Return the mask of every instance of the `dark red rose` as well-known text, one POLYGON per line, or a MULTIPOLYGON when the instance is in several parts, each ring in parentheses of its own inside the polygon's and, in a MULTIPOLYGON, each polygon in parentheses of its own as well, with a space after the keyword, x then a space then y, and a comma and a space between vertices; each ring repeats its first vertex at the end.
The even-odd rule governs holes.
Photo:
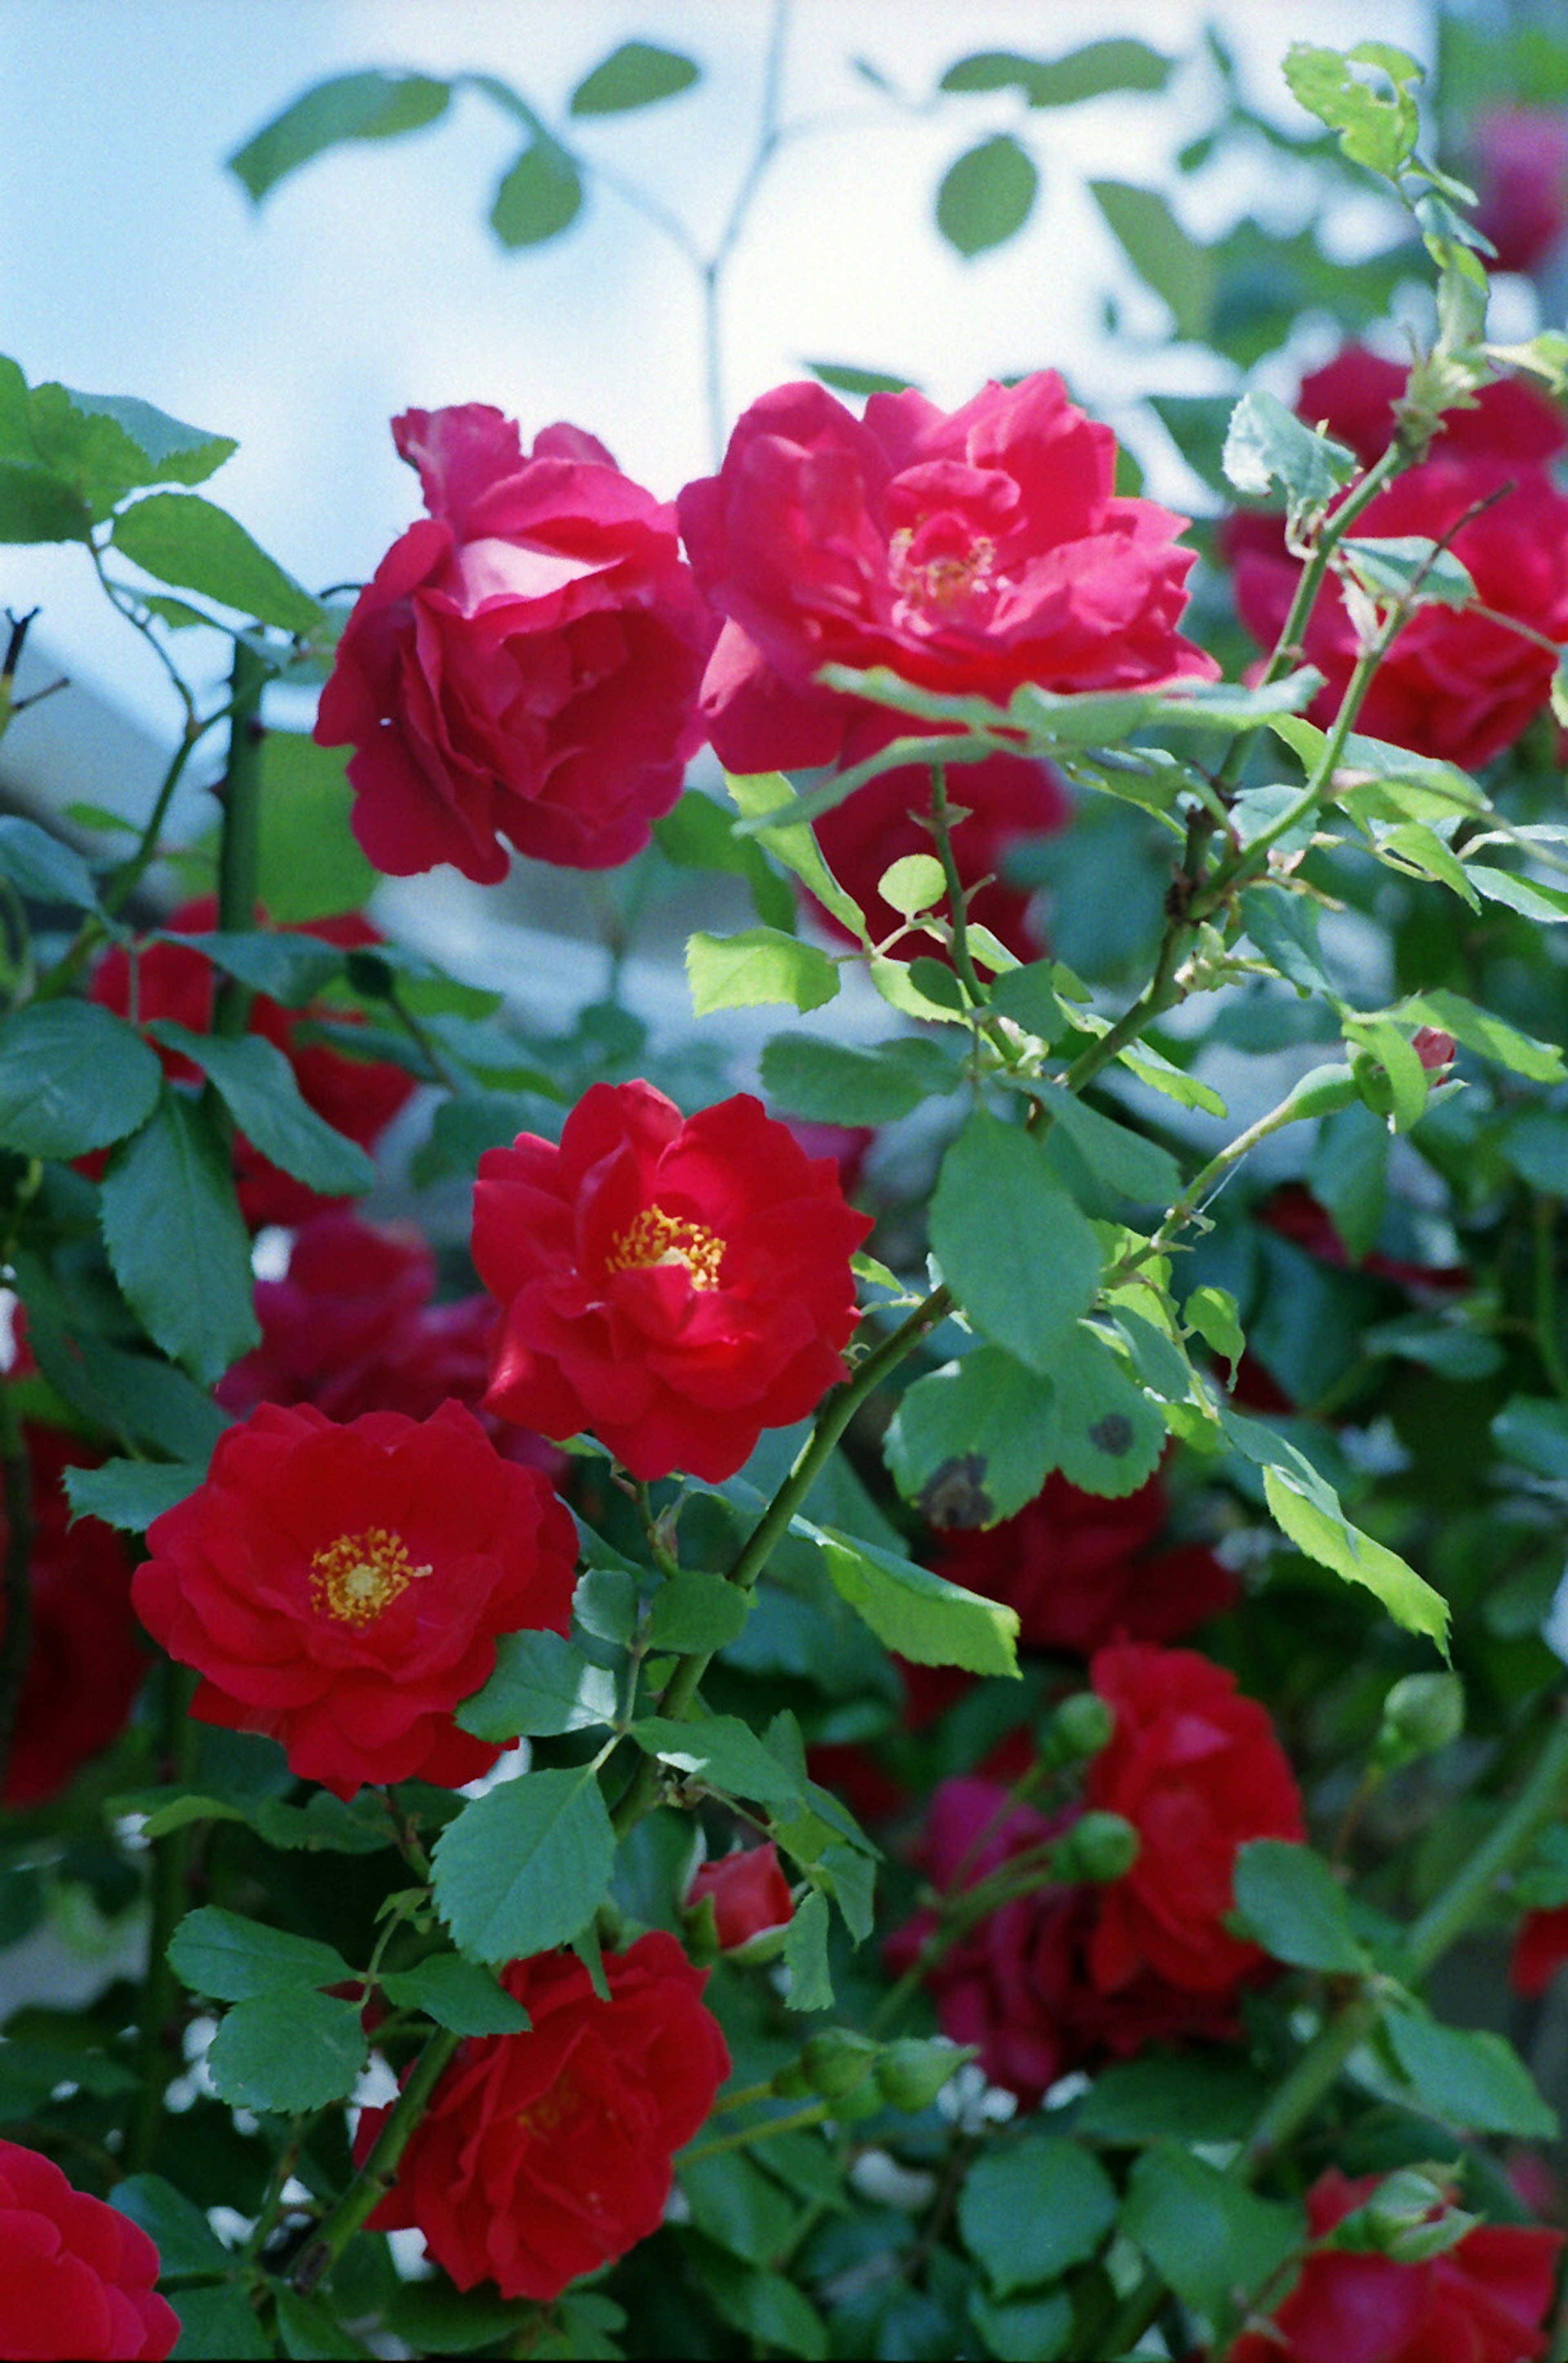
POLYGON ((501 1751, 460 1731, 451 1711, 490 1676, 497 1635, 525 1628, 567 1631, 577 1545, 571 1519, 538 1472, 500 1458, 472 1414, 450 1402, 422 1423, 385 1411, 338 1426, 314 1407, 263 1405, 220 1438, 206 1481, 152 1525, 132 1593, 138 1614, 172 1656, 202 1672, 192 1712, 207 1722, 275 1736, 295 1773, 350 1798, 361 1785, 416 1777, 455 1787, 489 1769, 501 1751))
POLYGON ((75 2190, 57 2166, 39 2153, 0 2139, 0 2352, 19 2363, 58 2363, 58 2357, 77 2357, 81 2363, 163 2363, 180 2335, 180 2319, 153 2288, 161 2269, 158 2251, 144 2231, 106 2202, 75 2190))
MULTIPOLYGON (((1306 2256, 1299 2280, 1263 2328, 1248 2330, 1229 2348, 1229 2363, 1527 2363, 1548 2350, 1543 2321, 1551 2304, 1563 2235, 1538 2227, 1479 2225, 1441 2254, 1420 2262, 1402 2263, 1386 2255, 1318 2249, 1306 2256)), ((1318 2240, 1369 2197, 1379 2183, 1376 2175, 1351 2180, 1329 2168, 1306 2194, 1310 2230, 1318 2240)))
MULTIPOLYGON (((1340 1268, 1349 1268, 1351 1258, 1328 1212, 1302 1182, 1281 1183, 1256 1209, 1257 1220, 1320 1260, 1340 1268)), ((1417 1264, 1373 1250, 1356 1267, 1370 1275, 1407 1287, 1451 1290, 1469 1285, 1469 1270, 1462 1265, 1438 1267, 1417 1264)))
POLYGON ((1222 1922, 1232 1908, 1235 1858, 1243 1842, 1263 1836, 1300 1841, 1306 1836, 1298 1789, 1263 1707, 1237 1692, 1234 1676, 1196 1653, 1131 1643, 1101 1649, 1091 1661, 1091 1682, 1116 1713, 1113 1737, 1089 1765, 1085 1793, 1089 1806, 1122 1814, 1138 1830, 1140 1853, 1127 1876, 1102 1888, 1089 1955, 1095 1985, 1108 1994, 1150 1971, 1187 1991, 1225 1992, 1263 1964, 1258 1947, 1229 1934, 1222 1922))
MULTIPOLYGON (((929 1974, 942 2032, 956 2042, 977 2045, 984 2075, 1032 2106, 1062 2074, 1136 2054, 1152 2043, 1201 2038, 1222 2040, 1237 2033, 1235 1990, 1191 1991, 1146 1969, 1108 1991, 1095 1978, 1092 1947, 1103 1896, 1121 1882, 1106 1888, 1044 1883, 995 1911, 937 1958, 929 1974)), ((988 1779, 966 1778, 941 1782, 932 1795, 917 1858, 936 1886, 947 1894, 971 1886, 1064 1831, 1072 1815, 1049 1819, 1014 1800, 1008 1787, 988 1779)), ((937 1925, 935 1913, 923 1910, 888 1942, 887 1959, 896 1972, 909 1968, 937 1925)))
POLYGON ((1115 1500, 1084 1493, 1057 1473, 1020 1514, 987 1530, 953 1530, 944 1534, 933 1565, 942 1577, 1017 1610, 1023 1646, 1086 1657, 1114 1638, 1170 1643, 1233 1603, 1239 1593, 1235 1579, 1201 1545, 1153 1548, 1168 1516, 1165 1492, 1157 1477, 1129 1496, 1115 1500))
POLYGON ((873 1127, 843 1126, 828 1122, 816 1122, 785 1115, 780 1118, 808 1159, 830 1159, 836 1166, 842 1189, 847 1194, 857 1187, 867 1154, 876 1137, 873 1127))
POLYGON ((431 1303, 437 1281, 436 1259, 424 1240, 410 1226, 373 1226, 346 1209, 331 1209, 309 1218, 293 1240, 285 1276, 256 1284, 255 1299, 262 1342, 227 1373, 215 1391, 224 1407, 239 1417, 265 1401, 284 1405, 309 1402, 339 1423, 373 1410, 391 1410, 422 1420, 450 1398, 476 1413, 507 1457, 525 1460, 557 1482, 565 1470, 564 1458, 541 1439, 499 1421, 482 1410, 498 1316, 493 1300, 481 1292, 443 1304, 431 1303))
MULTIPOLYGON (((248 1026, 287 1056, 302 1096, 322 1119, 368 1150, 416 1087, 412 1076, 387 1061, 350 1058, 328 1044, 297 1038, 299 1029, 326 1015, 345 1023, 350 1014, 323 1004, 288 1010, 262 994, 252 999, 248 1026)), ((162 1016, 200 1033, 210 1029, 216 971, 202 953, 173 944, 153 943, 135 954, 135 999, 132 1003, 131 956, 116 945, 97 962, 89 986, 92 998, 124 1015, 134 1006, 139 1024, 162 1016)), ((250 1226, 297 1224, 330 1202, 268 1161, 241 1136, 235 1140, 235 1170, 239 1204, 250 1226)), ((377 929, 355 914, 313 920, 287 932, 314 936, 344 949, 366 949, 384 940, 377 929)), ((211 897, 181 904, 163 924, 170 932, 197 934, 217 927, 217 904, 211 897)), ((169 1076, 187 1083, 200 1081, 193 1063, 154 1043, 169 1076)))
POLYGON ((804 1418, 844 1371, 841 1351, 858 1319, 850 1257, 873 1226, 846 1204, 832 1160, 806 1159, 785 1126, 743 1093, 687 1119, 650 1083, 594 1084, 567 1118, 559 1147, 529 1134, 480 1159, 473 1259, 504 1313, 490 1407, 556 1439, 590 1429, 638 1479, 655 1480, 681 1468, 713 1482, 735 1473, 763 1429, 804 1418))
POLYGON ((399 455, 417 468, 428 512, 395 544, 352 610, 314 733, 322 745, 352 745, 353 826, 364 850, 382 871, 403 876, 449 862, 477 882, 495 882, 508 868, 503 838, 532 859, 593 870, 624 862, 648 844, 651 822, 671 808, 703 734, 695 702, 714 629, 679 552, 674 511, 621 473, 597 439, 566 424, 544 428, 525 459, 517 425, 489 405, 407 411, 392 424, 399 455))
POLYGON ((861 421, 818 383, 787 384, 759 399, 737 422, 719 475, 689 484, 680 497, 681 524, 699 583, 725 622, 703 684, 703 706, 719 760, 738 773, 842 762, 846 733, 866 705, 813 685, 822 665, 889 666, 907 682, 1006 701, 1026 681, 1055 692, 1130 687, 1181 675, 1213 676, 1213 661, 1177 632, 1193 554, 1174 545, 1186 522, 1145 499, 1115 495, 1116 438, 1071 403, 1056 373, 1041 371, 1009 389, 990 383, 955 414, 943 414, 917 392, 873 394, 861 421))
MULTIPOLYGON (((531 2014, 529 2033, 466 2040, 439 2082, 401 2158, 394 2189, 369 2220, 375 2228, 417 2227, 432 2257, 463 2291, 493 2280, 506 2297, 550 2301, 577 2278, 617 2258, 659 2226, 673 2180, 672 2158, 704 2123, 730 2063, 718 2024, 700 2000, 705 1981, 670 1935, 656 1931, 603 1959, 610 2000, 596 1999, 585 1967, 572 1954, 548 1954, 511 1965, 501 1981, 531 2014)), ((356 2162, 362 2162, 389 2113, 366 2111, 354 2141, 356 2162)))
MULTIPOLYGON (((1022 838, 1055 832, 1065 825, 1071 814, 1064 789, 1049 766, 995 755, 978 762, 952 766, 946 776, 949 801, 968 813, 952 829, 951 844, 962 884, 979 887, 966 904, 967 917, 986 926, 1021 960, 1038 958, 1044 946, 1029 919, 1030 893, 1007 883, 1000 874, 1007 849, 1022 838)), ((911 765, 876 776, 817 820, 815 830, 829 869, 864 912, 873 941, 882 941, 906 923, 877 893, 878 881, 894 861, 911 853, 934 854, 935 840, 917 816, 930 809, 930 782, 925 771, 911 765)), ((851 728, 843 753, 847 767, 894 734, 887 727, 851 728)), ((925 937, 909 937, 903 950, 938 953, 938 946, 925 937)), ((847 935, 834 916, 807 897, 830 933, 847 935)), ((950 916, 945 896, 938 907, 950 916)))
POLYGON ((1472 139, 1478 201, 1475 224, 1496 247, 1495 270, 1529 273, 1547 259, 1568 224, 1568 115, 1562 108, 1510 104, 1484 110, 1476 118, 1472 139))
POLYGON ((718 1945, 726 1950, 741 1946, 758 1935, 784 1925, 792 1918, 794 1900, 772 1841, 755 1847, 742 1847, 698 1866, 684 1896, 687 1908, 699 1905, 705 1898, 712 1898, 718 1945))
MULTIPOLYGON (((1377 495, 1357 521, 1358 536, 1444 538, 1473 579, 1480 602, 1552 643, 1568 642, 1568 504, 1542 470, 1463 450, 1446 451, 1440 440, 1430 459, 1403 473, 1377 495)), ((1432 604, 1420 606, 1400 630, 1359 709, 1356 728, 1368 735, 1475 770, 1512 743, 1549 702, 1556 661, 1552 648, 1468 610, 1432 604)), ((1284 623, 1300 569, 1285 549, 1277 519, 1250 516, 1232 520, 1225 538, 1241 620, 1263 648, 1273 647, 1284 623)), ((1325 727, 1337 712, 1359 654, 1356 628, 1337 585, 1329 583, 1317 601, 1303 641, 1307 660, 1326 675, 1326 683, 1307 711, 1325 727)))
POLYGON ((1568 1904, 1551 1908, 1536 1909, 1527 1914, 1517 1933, 1509 1964, 1509 1980, 1515 1991, 1528 1998, 1542 1994, 1563 1962, 1568 1959, 1568 1904))
MULTIPOLYGON (((1405 394, 1409 369, 1351 341, 1327 363, 1303 379, 1296 406, 1299 416, 1350 448, 1365 468, 1381 456, 1394 438, 1394 404, 1405 394)), ((1532 467, 1544 466, 1568 448, 1568 421, 1561 408, 1525 379, 1499 379, 1479 390, 1472 404, 1447 410, 1434 450, 1441 457, 1462 455, 1532 467)))
MULTIPOLYGON (((29 1424, 23 1433, 32 1469, 31 1639, 5 1778, 3 1803, 16 1810, 41 1803, 61 1790, 83 1764, 111 1745, 123 1729, 150 1660, 138 1634, 131 1606, 131 1563, 120 1535, 89 1516, 72 1525, 63 1481, 68 1468, 95 1466, 101 1458, 61 1432, 29 1424)), ((0 1599, 0 1634, 5 1630, 6 1608, 0 1599)), ((0 1516, 0 1548, 4 1548, 5 1521, 0 1516)))

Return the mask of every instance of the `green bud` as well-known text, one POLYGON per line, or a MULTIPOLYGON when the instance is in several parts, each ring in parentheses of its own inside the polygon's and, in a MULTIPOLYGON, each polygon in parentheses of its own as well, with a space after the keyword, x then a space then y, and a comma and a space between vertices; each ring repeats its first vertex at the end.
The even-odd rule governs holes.
POLYGON ((1091 1758, 1107 1746, 1115 1728, 1114 1711, 1095 1692, 1087 1691, 1073 1694, 1060 1703, 1042 1725, 1039 1743, 1040 1758, 1050 1769, 1058 1769, 1091 1758))
POLYGON ((1108 1882, 1123 1877, 1130 1870, 1140 1853, 1140 1836, 1133 1825, 1118 1814, 1095 1810, 1084 1813, 1057 1844, 1051 1858, 1052 1873, 1062 1881, 1108 1882))
POLYGON ((790 2099, 801 2098, 814 2090, 799 2060, 791 2060, 777 2070, 770 2081, 770 2091, 774 2096, 790 2099))
POLYGON ((976 2055, 973 2047, 961 2047, 943 2039, 904 2038, 891 2043, 875 2062, 873 2078, 884 2102, 911 2114, 928 2107, 961 2065, 976 2055))
POLYGON ((1394 1770, 1447 1745, 1458 1737, 1464 1728, 1464 1702, 1462 1685, 1458 1676, 1448 1672, 1422 1672, 1406 1676, 1394 1684, 1385 1697, 1382 1722, 1373 1748, 1373 1762, 1383 1770, 1394 1770))
POLYGON ((1407 2265, 1421 2262, 1455 2246, 1479 2220, 1451 2204, 1451 2170, 1433 2166, 1414 2166, 1388 2174, 1364 2202, 1336 2224, 1329 2235, 1330 2247, 1357 2253, 1380 2253, 1407 2265))
POLYGON ((869 2079, 880 2047, 870 2039, 845 2028, 831 2028, 812 2036, 803 2048, 800 2063, 809 2089, 827 2100, 838 2102, 856 2091, 869 2079))
POLYGON ((1403 2264, 1418 2264, 1445 2252, 1464 2238, 1482 2220, 1476 2215, 1459 2209, 1449 2209, 1442 2216, 1428 2222, 1405 2227, 1389 2237, 1385 2253, 1394 2260, 1403 2264))
POLYGON ((1284 1121, 1307 1120, 1332 1115, 1351 1104, 1359 1095, 1356 1080, 1350 1067, 1342 1063, 1330 1063, 1313 1068, 1292 1090, 1281 1111, 1284 1121))

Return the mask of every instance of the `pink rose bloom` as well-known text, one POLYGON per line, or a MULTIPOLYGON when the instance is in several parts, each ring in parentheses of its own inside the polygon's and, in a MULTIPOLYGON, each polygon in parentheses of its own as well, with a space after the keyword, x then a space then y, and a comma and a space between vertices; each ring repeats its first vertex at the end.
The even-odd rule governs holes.
POLYGON ((1568 113, 1560 108, 1519 105, 1497 106, 1483 112, 1476 121, 1473 143, 1478 199, 1475 225, 1497 249, 1493 269, 1528 273, 1535 270, 1555 246, 1568 222, 1568 113))
POLYGON ((429 516, 412 525, 390 550, 350 616, 315 730, 321 745, 352 744, 353 827, 366 853, 382 871, 403 876, 450 862, 477 882, 495 882, 508 868, 503 838, 530 858, 591 870, 623 863, 648 843, 651 824, 676 802, 685 762, 702 740, 695 700, 713 630, 678 548, 673 510, 621 473, 598 440, 568 424, 544 428, 525 460, 517 426, 491 405, 472 404, 430 412, 409 410, 392 424, 399 454, 417 468, 429 516))
POLYGON ((738 421, 719 475, 689 484, 680 497, 681 524, 699 584, 725 621, 703 684, 702 705, 719 760, 740 773, 841 762, 846 734, 867 706, 814 684, 823 665, 888 666, 912 684, 1004 702, 1026 681, 1057 692, 1141 686, 1179 675, 1212 678, 1216 666, 1177 630, 1193 553, 1175 547, 1186 521, 1149 501, 1114 494, 1115 437, 1072 404, 1054 372, 1040 372, 1012 388, 991 383, 951 416, 914 391, 872 395, 861 421, 818 383, 790 383, 761 398, 738 421))

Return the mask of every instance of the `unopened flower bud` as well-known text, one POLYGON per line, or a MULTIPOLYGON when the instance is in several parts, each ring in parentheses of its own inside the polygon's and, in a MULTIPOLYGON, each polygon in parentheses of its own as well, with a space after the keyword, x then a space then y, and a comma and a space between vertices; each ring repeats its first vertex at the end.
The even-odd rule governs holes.
POLYGON ((929 2105, 961 2065, 975 2055, 973 2050, 940 2038, 905 2038, 890 2044, 875 2062, 873 2077, 884 2102, 906 2113, 915 2113, 929 2105))
POLYGON ((1402 2227, 1389 2237, 1385 2252, 1392 2260, 1404 2265, 1420 2264, 1459 2245, 1481 2222, 1479 2215, 1451 2207, 1443 2213, 1428 2221, 1402 2227))
POLYGON ((831 2028, 812 2036, 802 2049, 801 2066, 810 2090, 834 2102, 845 2100, 869 2080, 879 2047, 870 2039, 845 2028, 831 2028))
POLYGON ((781 1868, 775 1846, 771 1841, 762 1846, 740 1849, 697 1867, 687 1888, 684 1910, 687 1914, 698 1914, 705 1904, 712 1909, 715 1947, 727 1952, 743 1951, 749 1960, 763 1957, 755 1947, 761 1938, 777 1936, 776 1953, 793 1911, 791 1890, 781 1868))
POLYGON ((1418 2262, 1456 2244, 1477 2220, 1452 2207, 1451 2188, 1436 2168, 1415 2166, 1389 2173, 1361 2205, 1341 2218, 1330 2234, 1330 2246, 1350 2252, 1384 2254, 1405 2263, 1418 2262))
POLYGON ((1041 1759, 1052 1770, 1094 1758, 1107 1745, 1115 1729, 1115 1714, 1106 1702, 1092 1690, 1071 1694, 1053 1710, 1041 1728, 1039 1744, 1041 1759))
POLYGON ((1462 1681, 1449 1671, 1410 1674, 1396 1682, 1386 1695, 1382 1722, 1373 1750, 1373 1760, 1383 1771, 1396 1769, 1452 1742, 1464 1728, 1464 1703, 1462 1681))
POLYGON ((1451 1065, 1456 1054, 1457 1045, 1455 1037, 1446 1031, 1423 1026, 1413 1035, 1411 1044, 1423 1068, 1440 1073, 1451 1065))
POLYGON ((1093 1809, 1081 1814, 1055 1847, 1051 1860, 1054 1876, 1066 1882, 1087 1881, 1105 1883, 1122 1878, 1129 1871, 1140 1852, 1140 1836, 1133 1825, 1118 1814, 1093 1809))

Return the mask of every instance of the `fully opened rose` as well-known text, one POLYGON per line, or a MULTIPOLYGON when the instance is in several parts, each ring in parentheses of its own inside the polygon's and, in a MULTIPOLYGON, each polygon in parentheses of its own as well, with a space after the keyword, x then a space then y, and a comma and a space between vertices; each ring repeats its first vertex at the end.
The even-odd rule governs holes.
POLYGON ((418 471, 429 516, 412 525, 387 554, 350 615, 321 704, 315 735, 322 745, 350 744, 354 828, 369 858, 385 873, 406 876, 448 861, 480 883, 498 881, 508 868, 506 844, 544 861, 594 870, 624 862, 648 844, 651 824, 676 802, 685 763, 702 739, 695 696, 714 629, 678 548, 674 511, 623 474, 596 438, 567 424, 545 427, 525 457, 517 426, 489 405, 406 411, 392 426, 399 454, 418 471))
POLYGON ((473 1262, 505 1310, 488 1402, 493 1409, 552 1438, 593 1432, 637 1479, 651 1481, 682 1469, 712 1482, 732 1475, 750 1456, 762 1429, 803 1419, 845 1370, 841 1352, 857 1321, 851 1259, 872 1223, 845 1202, 833 1159, 810 1158, 751 1094, 739 1094, 688 1119, 651 1083, 594 1084, 568 1117, 558 1146, 530 1134, 481 1157, 474 1199, 473 1262))
POLYGON ((785 384, 754 403, 737 423, 719 475, 689 484, 680 497, 681 525, 700 585, 725 623, 703 682, 703 708, 716 751, 728 769, 743 773, 841 762, 847 731, 867 706, 814 684, 821 666, 890 667, 906 682, 1005 702, 1026 681, 1055 692, 1128 688, 1182 675, 1211 678, 1215 662, 1178 631, 1193 554, 1175 544, 1185 520, 1148 500, 1115 494, 1116 438, 1069 401, 1060 377, 1048 370, 1008 388, 992 383, 951 416, 914 391, 873 394, 861 420, 817 383, 785 384))
MULTIPOLYGON (((595 1997, 586 1967, 573 1955, 548 1954, 511 1965, 500 1981, 530 2014, 528 2033, 467 2040, 441 2079, 403 2155, 393 2191, 369 2220, 375 2228, 418 2227, 433 2258, 463 2291, 493 2280, 505 2296, 550 2301, 577 2277, 617 2258, 659 2226, 672 2185, 672 2157, 704 2124, 730 2061, 718 2024, 701 1999, 706 1980, 671 1936, 657 1930, 602 1959, 609 2000, 595 1997)), ((354 2147, 362 2162, 389 2113, 380 2109, 362 2116, 354 2147)))
POLYGON ((154 2291, 161 2259, 148 2234, 106 2202, 76 2190, 51 2159, 10 2141, 0 2140, 0 2353, 17 2363, 59 2363, 60 2357, 80 2357, 80 2363, 163 2363, 180 2335, 181 2325, 172 2307, 154 2291))
POLYGON ((349 1799, 360 1786, 416 1777, 455 1787, 490 1769, 500 1751, 460 1731, 451 1711, 490 1676, 498 1634, 523 1629, 567 1630, 577 1544, 571 1518, 537 1471, 500 1458, 473 1414, 450 1402, 422 1423, 394 1412, 372 1413, 339 1426, 311 1405, 263 1405, 220 1438, 206 1482, 153 1523, 132 1596, 139 1615, 171 1655, 202 1673, 192 1711, 203 1720, 277 1738, 294 1771, 349 1799))

